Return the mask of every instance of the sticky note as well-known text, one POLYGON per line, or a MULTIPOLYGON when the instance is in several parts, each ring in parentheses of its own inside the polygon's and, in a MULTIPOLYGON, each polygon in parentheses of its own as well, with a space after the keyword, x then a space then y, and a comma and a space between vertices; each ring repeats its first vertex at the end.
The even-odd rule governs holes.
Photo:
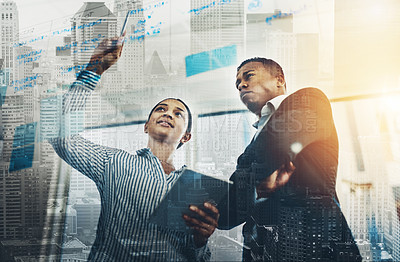
POLYGON ((12 172, 32 167, 32 163, 34 154, 34 144, 24 147, 14 148, 12 152, 10 164, 9 168, 9 172, 12 172))
POLYGON ((186 56, 185 60, 186 66, 186 75, 187 77, 202 73, 208 71, 230 66, 237 64, 237 50, 236 45, 232 45, 224 47, 186 56))
POLYGON ((1 86, 0 87, 0 107, 2 106, 5 100, 5 98, 7 90, 7 86, 5 85, 1 86))
POLYGON ((211 51, 211 64, 212 70, 233 65, 237 64, 236 63, 237 58, 236 53, 236 45, 231 45, 233 46, 227 46, 223 48, 219 49, 215 49, 211 51))
POLYGON ((186 66, 186 76, 188 77, 197 74, 205 72, 211 70, 210 57, 210 55, 208 51, 207 52, 203 52, 195 54, 188 56, 185 58, 186 66))
POLYGON ((37 123, 36 122, 32 123, 26 124, 16 127, 14 135, 13 146, 13 148, 24 146, 29 144, 33 144, 35 141, 36 129, 37 123))

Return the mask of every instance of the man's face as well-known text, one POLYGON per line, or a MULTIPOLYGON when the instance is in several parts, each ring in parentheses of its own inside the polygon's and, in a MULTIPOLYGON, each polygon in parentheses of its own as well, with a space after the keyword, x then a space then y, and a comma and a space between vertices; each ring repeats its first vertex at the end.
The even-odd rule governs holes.
POLYGON ((186 107, 180 102, 176 100, 172 99, 168 99, 159 103, 155 108, 148 121, 146 122, 144 131, 149 134, 150 137, 156 140, 173 144, 179 143, 183 137, 184 141, 181 142, 187 142, 190 138, 186 140, 185 136, 188 120, 188 113, 186 107))
POLYGON ((268 70, 264 66, 261 62, 249 62, 240 68, 237 73, 236 80, 236 87, 239 92, 241 101, 244 103, 249 110, 259 116, 261 112, 262 107, 270 100, 275 97, 279 95, 284 94, 285 90, 284 83, 284 77, 280 75, 276 77, 272 76, 268 70))

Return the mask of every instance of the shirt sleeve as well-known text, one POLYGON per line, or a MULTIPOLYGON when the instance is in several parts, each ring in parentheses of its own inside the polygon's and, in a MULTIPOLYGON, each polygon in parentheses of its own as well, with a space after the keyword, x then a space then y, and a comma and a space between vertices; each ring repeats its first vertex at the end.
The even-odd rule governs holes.
POLYGON ((199 248, 195 246, 193 235, 187 235, 185 238, 185 247, 183 251, 185 256, 187 257, 189 261, 203 262, 210 261, 211 259, 211 252, 207 244, 199 248))
MULTIPOLYGON (((65 127, 64 121, 64 117, 69 114, 83 110, 87 99, 98 83, 100 79, 100 76, 90 71, 82 71, 79 75, 76 81, 72 84, 67 93, 63 94, 62 105, 62 109, 60 125, 59 136, 54 138, 48 139, 55 151, 63 160, 74 168, 94 181, 99 188, 104 183, 103 176, 108 160, 119 150, 95 144, 85 139, 78 134, 73 135, 69 133, 65 127)), ((70 122, 75 118, 69 118, 70 122)), ((73 125, 75 123, 69 123, 73 125)))

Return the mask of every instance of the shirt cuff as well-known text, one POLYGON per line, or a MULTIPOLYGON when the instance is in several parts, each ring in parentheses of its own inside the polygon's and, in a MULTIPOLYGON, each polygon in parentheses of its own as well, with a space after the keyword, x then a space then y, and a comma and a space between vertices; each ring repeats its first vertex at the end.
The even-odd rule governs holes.
POLYGON ((194 244, 194 239, 193 235, 191 235, 190 240, 190 244, 194 251, 194 253, 196 261, 210 261, 211 255, 211 253, 207 245, 207 242, 204 246, 200 247, 196 247, 195 242, 194 244))
POLYGON ((91 90, 94 90, 100 80, 100 78, 101 76, 91 71, 84 70, 80 72, 77 78, 77 81, 81 81, 85 86, 91 90))

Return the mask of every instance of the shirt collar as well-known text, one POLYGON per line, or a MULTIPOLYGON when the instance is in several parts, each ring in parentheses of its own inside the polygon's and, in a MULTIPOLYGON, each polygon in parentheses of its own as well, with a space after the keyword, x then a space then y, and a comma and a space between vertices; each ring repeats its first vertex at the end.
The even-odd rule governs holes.
MULTIPOLYGON (((152 152, 150 148, 143 148, 138 150, 137 149, 136 153, 138 156, 142 156, 148 158, 153 158, 151 157, 157 158, 152 152)), ((188 166, 184 165, 178 169, 177 169, 173 172, 180 172, 185 168, 188 166)))
POLYGON ((136 151, 137 156, 138 155, 141 156, 145 156, 149 157, 154 156, 150 149, 151 148, 143 148, 136 151))
MULTIPOLYGON (((280 105, 283 101, 288 95, 280 95, 271 99, 262 107, 261 112, 261 117, 268 116, 272 114, 278 109, 280 105)), ((259 120, 252 125, 257 129, 258 128, 259 120)))

